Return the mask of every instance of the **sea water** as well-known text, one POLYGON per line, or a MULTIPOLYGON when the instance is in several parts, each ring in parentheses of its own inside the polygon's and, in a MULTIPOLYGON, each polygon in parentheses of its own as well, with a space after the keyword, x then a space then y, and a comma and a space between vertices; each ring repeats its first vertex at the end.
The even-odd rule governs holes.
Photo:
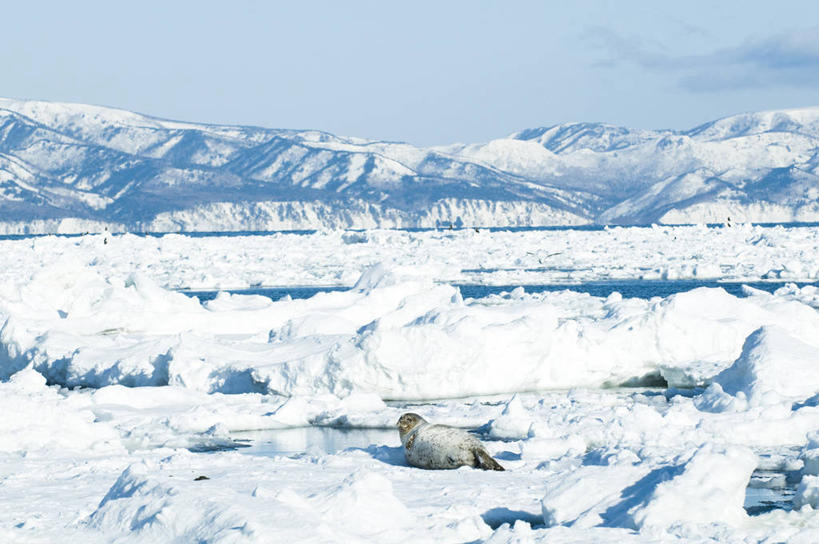
MULTIPOLYGON (((743 286, 765 291, 772 292, 788 283, 794 283, 800 287, 817 284, 810 282, 758 281, 754 282, 724 282, 709 280, 642 280, 596 281, 573 284, 499 285, 455 284, 464 298, 477 299, 511 292, 519 287, 527 294, 568 290, 605 298, 615 292, 619 293, 625 298, 636 298, 647 299, 667 296, 701 287, 714 288, 722 288, 730 294, 739 297, 748 296, 743 286)), ((223 290, 232 294, 259 295, 278 300, 288 296, 294 299, 302 299, 309 298, 320 292, 343 291, 349 288, 340 286, 291 286, 283 287, 268 286, 240 289, 229 289, 223 290)), ((198 298, 202 302, 214 299, 218 295, 218 290, 183 290, 179 292, 198 298)))

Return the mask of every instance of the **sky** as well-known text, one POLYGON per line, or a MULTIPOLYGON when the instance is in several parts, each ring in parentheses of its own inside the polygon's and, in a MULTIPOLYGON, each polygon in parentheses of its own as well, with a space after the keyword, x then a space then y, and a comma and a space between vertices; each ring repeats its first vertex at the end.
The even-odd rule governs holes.
POLYGON ((282 1, 99 1, 47 2, 32 0, 2 6, 3 31, 0 52, 0 96, 103 105, 176 120, 298 129, 318 129, 341 135, 428 145, 488 141, 523 129, 577 121, 610 123, 635 128, 686 129, 717 118, 741 112, 819 106, 819 1, 689 1, 679 2, 580 0, 572 2, 545 1, 282 1))

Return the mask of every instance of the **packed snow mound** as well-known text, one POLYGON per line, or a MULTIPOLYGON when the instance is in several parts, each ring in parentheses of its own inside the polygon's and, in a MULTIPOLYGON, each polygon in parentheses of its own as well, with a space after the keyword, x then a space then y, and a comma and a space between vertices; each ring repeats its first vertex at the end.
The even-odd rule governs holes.
POLYGON ((489 423, 489 428, 488 433, 492 438, 503 439, 525 439, 536 435, 538 426, 535 420, 531 417, 531 413, 522 403, 518 395, 513 395, 511 399, 507 402, 500 416, 489 423))
POLYGON ((630 496, 643 497, 647 490, 639 486, 638 482, 648 482, 649 490, 652 479, 646 479, 650 472, 649 468, 635 464, 633 459, 621 462, 615 462, 602 465, 585 465, 578 468, 559 483, 546 489, 546 493, 541 502, 543 520, 546 525, 552 527, 562 525, 583 528, 605 525, 624 525, 620 511, 627 509, 630 496), (635 493, 631 495, 625 493, 625 489, 634 489, 635 493))
POLYGON ((6 382, 0 382, 0 410, 4 415, 4 422, 0 429, 0 452, 11 452, 22 454, 39 450, 62 449, 91 452, 98 451, 122 450, 119 433, 114 429, 96 425, 96 417, 88 402, 75 402, 69 407, 58 390, 46 386, 45 377, 28 366, 15 374, 6 382), (36 405, 36 412, 30 409, 36 405))
POLYGON ((790 283, 776 290, 775 294, 780 297, 799 301, 814 308, 819 309, 819 288, 815 285, 807 285, 800 288, 796 284, 790 283))
POLYGON ((581 528, 600 526, 639 529, 654 527, 666 527, 676 523, 719 523, 737 525, 747 518, 743 505, 747 485, 758 459, 749 449, 738 447, 721 448, 706 444, 691 454, 653 466, 642 462, 635 454, 607 460, 597 464, 585 464, 568 478, 548 490, 541 502, 544 521, 548 526, 566 525, 581 528))
POLYGON ((798 485, 794 499, 794 506, 801 509, 805 506, 809 506, 815 510, 819 510, 819 476, 805 475, 798 485))
POLYGON ((819 431, 815 431, 808 434, 808 441, 801 455, 803 466, 802 472, 806 475, 819 476, 819 431))
MULTIPOLYGON (((365 271, 354 290, 317 294, 308 299, 261 302, 258 296, 224 296, 202 305, 195 299, 163 289, 147 278, 104 279, 93 271, 78 269, 69 275, 45 272, 0 297, 0 310, 4 323, 0 332, 0 375, 7 377, 30 365, 51 383, 71 387, 174 385, 206 392, 302 395, 373 393, 385 399, 424 399, 525 391, 558 387, 616 385, 662 374, 670 385, 702 385, 734 362, 747 344, 734 372, 723 374, 723 385, 758 396, 769 390, 795 397, 816 389, 809 345, 773 334, 747 343, 744 338, 761 326, 774 325, 791 330, 800 339, 810 338, 819 331, 819 313, 800 302, 766 295, 737 298, 720 289, 701 288, 656 300, 580 297, 572 293, 549 293, 464 301, 453 286, 434 283, 424 268, 412 272, 378 265, 365 271), (797 383, 779 370, 809 373, 797 383), (580 302, 581 315, 564 316, 580 302)), ((495 433, 530 433, 525 421, 517 419, 514 404, 494 425, 495 433)))
POLYGON ((731 447, 720 450, 707 445, 702 447, 686 462, 678 466, 672 478, 658 482, 645 503, 631 508, 628 513, 636 528, 653 527, 663 527, 682 522, 705 523, 741 524, 748 517, 743 507, 747 485, 757 464, 757 457, 749 448, 731 447))
POLYGON ((277 517, 276 511, 288 511, 302 523, 310 523, 316 533, 329 541, 358 541, 362 539, 397 542, 406 527, 413 523, 413 515, 393 494, 392 483, 382 475, 362 470, 352 473, 338 485, 321 493, 305 496, 287 488, 271 491, 264 480, 258 481, 251 495, 231 482, 222 482, 224 467, 198 468, 210 475, 193 472, 185 465, 185 461, 197 463, 187 454, 178 453, 165 461, 133 464, 124 470, 86 521, 88 527, 104 532, 126 534, 139 541, 165 542, 176 541, 241 542, 269 542, 269 514, 258 516, 258 508, 273 510, 272 517, 277 517), (212 489, 210 493, 203 495, 200 488, 212 489), (266 521, 266 525, 258 524, 259 516, 266 521))
POLYGON ((750 406, 779 403, 783 400, 801 401, 813 396, 819 391, 819 346, 805 342, 779 327, 765 326, 754 331, 744 342, 741 355, 733 364, 715 377, 714 382, 704 396, 703 405, 707 404, 713 409, 723 406, 732 407, 738 403, 750 406), (725 399, 725 395, 730 395, 734 399, 725 399))
POLYGON ((229 503, 198 497, 192 497, 189 488, 196 484, 193 477, 182 479, 163 474, 158 477, 149 473, 151 466, 137 464, 126 468, 87 520, 88 527, 107 532, 128 534, 133 538, 156 541, 175 541, 255 542, 257 529, 249 516, 229 503))
MULTIPOLYGON (((327 523, 361 537, 376 538, 381 534, 390 532, 394 535, 413 523, 413 517, 405 505, 394 495, 392 483, 383 476, 364 470, 349 475, 341 484, 325 493, 308 499, 317 512, 323 513, 320 523, 327 523)), ((328 536, 331 530, 327 527, 328 536)))

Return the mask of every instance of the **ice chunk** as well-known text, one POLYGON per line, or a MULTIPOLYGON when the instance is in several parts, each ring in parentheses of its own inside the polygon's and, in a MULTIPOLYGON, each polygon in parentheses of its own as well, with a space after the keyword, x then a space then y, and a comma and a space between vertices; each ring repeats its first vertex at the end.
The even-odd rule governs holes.
POLYGON ((641 484, 650 472, 649 467, 626 462, 607 466, 593 465, 583 466, 567 474, 554 486, 547 489, 541 503, 544 522, 547 526, 568 525, 575 527, 590 527, 605 524, 621 525, 623 504, 629 504, 630 497, 643 494, 641 484))
POLYGON ((744 521, 748 517, 743 507, 747 486, 753 471, 757 465, 757 457, 750 449, 743 447, 727 447, 722 449, 706 445, 702 447, 686 462, 679 466, 679 472, 669 480, 658 483, 645 503, 633 507, 628 513, 636 529, 651 526, 667 527, 678 522, 711 523, 715 522, 735 525, 744 521))
POLYGON ((807 505, 816 510, 819 510, 819 476, 805 475, 798 486, 793 500, 795 508, 799 509, 807 505))
POLYGON ((714 378, 714 383, 718 384, 724 392, 738 398, 742 395, 747 399, 750 405, 760 405, 780 402, 783 398, 793 400, 803 400, 814 395, 819 388, 819 347, 807 344, 791 335, 780 327, 766 326, 756 330, 746 339, 740 356, 732 365, 714 378))
POLYGON ((372 537, 384 532, 397 531, 413 522, 413 516, 404 504, 394 495, 392 483, 382 475, 361 469, 348 476, 341 484, 327 492, 309 499, 322 523, 330 523, 362 536, 368 535, 372 537))
POLYGON ((744 392, 738 391, 735 395, 731 395, 725 392, 719 383, 712 383, 707 387, 703 393, 694 399, 694 403, 697 408, 703 411, 716 413, 725 412, 736 412, 746 410, 748 406, 747 398, 744 392))
POLYGON ((98 530, 141 537, 147 541, 200 541, 206 539, 213 541, 245 541, 254 534, 253 522, 245 517, 228 502, 221 502, 206 495, 189 493, 186 483, 162 473, 157 474, 153 463, 136 463, 125 469, 88 519, 88 526, 98 530))
POLYGON ((365 269, 353 287, 353 290, 362 291, 368 291, 376 288, 393 286, 409 280, 421 280, 427 282, 431 282, 437 270, 433 268, 421 266, 403 266, 389 265, 385 263, 377 263, 365 269))
POLYGON ((11 376, 9 381, 10 385, 14 387, 18 393, 34 393, 39 391, 46 386, 46 378, 40 373, 30 367, 27 367, 11 376))
POLYGON ((489 423, 489 435, 494 438, 503 439, 515 439, 528 438, 534 434, 533 426, 534 422, 529 412, 523 405, 518 395, 513 395, 506 404, 500 416, 489 423))
POLYGON ((819 476, 819 431, 815 431, 808 434, 808 442, 805 446, 800 456, 804 464, 802 472, 807 475, 819 476))

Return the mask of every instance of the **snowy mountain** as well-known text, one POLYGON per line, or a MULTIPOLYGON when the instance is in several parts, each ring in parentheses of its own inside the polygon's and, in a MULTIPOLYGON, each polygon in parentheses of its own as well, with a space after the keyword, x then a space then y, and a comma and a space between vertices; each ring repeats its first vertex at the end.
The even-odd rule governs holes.
POLYGON ((819 108, 736 115, 684 131, 634 130, 602 124, 576 123, 525 130, 488 143, 421 148, 406 144, 339 137, 322 132, 195 124, 163 120, 120 110, 84 105, 0 99, 0 232, 76 232, 101 229, 159 231, 202 230, 264 230, 309 228, 539 225, 598 223, 624 224, 743 221, 819 221, 819 108))

